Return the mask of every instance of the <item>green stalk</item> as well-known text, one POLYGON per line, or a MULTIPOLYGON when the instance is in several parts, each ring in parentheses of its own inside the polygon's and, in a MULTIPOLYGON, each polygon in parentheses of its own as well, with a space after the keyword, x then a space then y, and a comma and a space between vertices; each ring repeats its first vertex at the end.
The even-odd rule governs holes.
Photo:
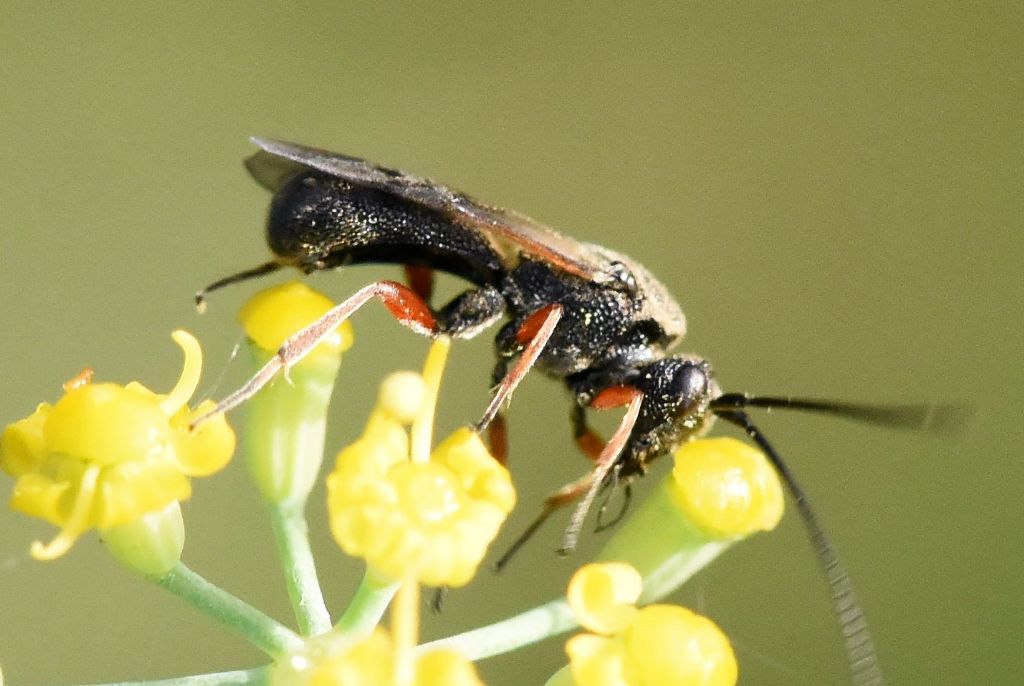
MULTIPOLYGON (((644 578, 644 588, 639 603, 644 604, 654 602, 668 595, 709 564, 736 541, 734 540, 713 540, 680 516, 678 508, 672 502, 668 484, 664 481, 615 533, 598 556, 597 561, 625 561, 635 566, 644 578)), ((578 625, 565 599, 557 599, 510 618, 421 646, 422 650, 444 647, 454 648, 470 660, 477 660, 509 652, 571 630, 578 625)))
POLYGON ((331 621, 317 576, 317 572, 308 537, 308 530, 304 514, 304 502, 289 500, 270 504, 268 509, 289 596, 300 631, 304 635, 318 635, 331 629, 331 621))
POLYGON ((643 576, 643 591, 638 602, 643 605, 662 599, 680 587, 739 539, 716 539, 701 531, 681 514, 679 508, 673 501, 670 477, 663 480, 605 544, 595 561, 602 562, 621 561, 630 563, 643 576))
POLYGON ((153 680, 120 682, 104 684, 94 684, 90 686, 265 686, 268 682, 269 670, 265 666, 247 670, 238 670, 153 680))
POLYGON ((293 632, 255 608, 198 575, 183 564, 179 562, 171 571, 155 580, 158 585, 179 597, 225 626, 239 634, 270 657, 276 659, 286 653, 299 649, 303 644, 302 639, 293 632))
MULTIPOLYGON (((249 402, 245 425, 246 460, 250 476, 266 501, 287 591, 300 632, 304 635, 318 635, 331 629, 331 621, 318 580, 304 513, 305 504, 319 474, 323 458, 327 412, 340 362, 340 354, 306 358, 292 370, 288 379, 280 379, 266 387, 249 402)), ((250 348, 258 367, 273 355, 251 343, 250 348)))
POLYGON ((367 635, 380 621, 389 604, 400 584, 389 579, 383 579, 368 568, 356 592, 349 605, 333 630, 341 634, 367 635))
POLYGON ((568 631, 578 626, 568 605, 564 599, 557 599, 510 618, 453 636, 437 640, 420 646, 418 650, 424 652, 440 648, 452 648, 468 659, 474 661, 512 651, 568 631))

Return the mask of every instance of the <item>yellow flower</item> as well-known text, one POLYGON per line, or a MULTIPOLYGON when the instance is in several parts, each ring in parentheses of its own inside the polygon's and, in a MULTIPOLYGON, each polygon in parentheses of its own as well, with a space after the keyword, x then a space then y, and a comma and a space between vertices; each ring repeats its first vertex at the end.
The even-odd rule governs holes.
POLYGON ((673 471, 673 500, 701 530, 715 538, 729 538, 746 536, 757 531, 766 531, 775 528, 782 517, 784 506, 784 493, 776 471, 759 450, 733 438, 695 439, 683 445, 676 453, 673 471))
POLYGON ((14 509, 46 520, 62 529, 50 544, 34 543, 31 554, 38 559, 52 559, 65 553, 80 535, 91 528, 105 531, 137 522, 146 515, 167 509, 172 503, 189 498, 191 491, 188 477, 207 475, 222 469, 232 454, 235 442, 234 434, 222 416, 215 417, 194 431, 188 430, 191 420, 212 408, 213 402, 205 402, 191 411, 186 404, 198 384, 202 354, 197 340, 182 330, 171 335, 186 355, 180 380, 167 395, 157 394, 135 381, 124 386, 108 383, 86 383, 70 387, 56 404, 41 403, 33 414, 6 427, 0 440, 0 467, 17 478, 11 502, 14 509))
POLYGON ((783 514, 784 492, 775 469, 761 451, 734 438, 694 439, 677 450, 673 470, 617 529, 598 555, 598 560, 627 562, 639 571, 645 581, 641 601, 650 602, 664 597, 680 586, 732 545, 759 531, 773 529, 783 514))
POLYGON ((473 665, 454 651, 445 649, 427 652, 414 657, 408 677, 400 679, 396 645, 387 631, 377 628, 372 634, 354 643, 334 640, 331 636, 311 640, 303 652, 281 661, 275 668, 269 682, 274 686, 483 686, 473 665))
POLYGON ((570 582, 567 600, 581 626, 595 633, 579 634, 569 639, 566 646, 573 683, 579 686, 730 686, 737 681, 737 665, 729 641, 713 622, 684 608, 670 605, 653 605, 637 609, 633 604, 640 595, 642 582, 639 573, 629 565, 621 563, 589 564, 579 569, 570 582))
POLYGON ((335 470, 327 479, 331 529, 339 545, 349 554, 364 558, 373 569, 393 579, 412 577, 428 585, 462 586, 472 578, 488 547, 516 500, 508 471, 491 457, 477 433, 461 428, 430 452, 430 428, 448 341, 443 338, 434 343, 421 380, 406 372, 385 381, 379 401, 361 438, 338 454, 335 470), (404 426, 412 419, 411 434, 404 426))
MULTIPOLYGON (((265 351, 275 353, 286 340, 301 329, 317 320, 335 306, 330 299, 299 281, 294 281, 265 289, 250 299, 239 312, 238 318, 249 338, 265 351)), ((351 324, 346 321, 336 328, 302 360, 313 360, 322 355, 333 357, 349 349, 354 340, 351 324)))
MULTIPOLYGON (((270 503, 305 502, 321 471, 328 408, 341 362, 342 353, 353 344, 353 336, 351 324, 346 321, 329 333, 326 338, 287 372, 287 379, 268 384, 248 402, 244 427, 246 463, 251 477, 265 499, 270 503)), ((263 290, 255 295, 241 308, 238 317, 249 339, 249 348, 257 368, 262 367, 288 338, 319 319, 335 306, 330 299, 300 282, 291 282, 263 290)))

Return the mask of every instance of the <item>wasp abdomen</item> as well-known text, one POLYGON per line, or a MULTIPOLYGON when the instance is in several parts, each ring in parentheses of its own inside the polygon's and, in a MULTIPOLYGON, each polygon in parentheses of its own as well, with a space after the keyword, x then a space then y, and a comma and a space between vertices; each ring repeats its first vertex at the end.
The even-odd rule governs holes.
POLYGON ((378 190, 357 186, 338 178, 315 171, 306 171, 295 176, 281 187, 272 201, 267 224, 267 241, 279 260, 308 272, 361 262, 419 264, 456 275, 478 284, 496 282, 504 272, 500 257, 485 238, 450 219, 409 201, 378 190))

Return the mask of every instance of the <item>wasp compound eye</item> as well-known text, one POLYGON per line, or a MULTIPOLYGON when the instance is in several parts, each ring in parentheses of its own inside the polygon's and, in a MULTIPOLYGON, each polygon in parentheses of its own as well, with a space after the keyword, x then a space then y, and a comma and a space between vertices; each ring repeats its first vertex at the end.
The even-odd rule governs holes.
POLYGON ((707 394, 708 388, 708 376, 703 364, 691 362, 685 362, 677 371, 671 385, 671 391, 676 397, 686 400, 690 400, 707 394))

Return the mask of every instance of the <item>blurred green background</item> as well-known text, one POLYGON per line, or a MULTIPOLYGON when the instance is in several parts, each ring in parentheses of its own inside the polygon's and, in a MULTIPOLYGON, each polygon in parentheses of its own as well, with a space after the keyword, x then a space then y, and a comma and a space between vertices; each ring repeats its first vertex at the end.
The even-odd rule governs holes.
MULTIPOLYGON (((218 397, 244 377, 243 364, 228 359, 238 336, 233 313, 255 285, 218 293, 204 317, 192 310, 192 292, 217 277, 266 260, 261 227, 268 197, 242 170, 249 135, 275 136, 355 154, 432 176, 496 204, 511 206, 579 238, 624 250, 644 262, 679 297, 691 324, 685 348, 710 358, 725 388, 884 402, 965 400, 977 411, 958 438, 902 433, 781 412, 760 421, 804 482, 857 583, 891 684, 1018 683, 1024 663, 1022 389, 1022 151, 1022 11, 1020 3, 521 4, 513 8, 471 3, 262 4, 186 2, 155 9, 156 3, 67 3, 64 8, 6 2, 0 10, 0 317, 0 421, 12 421, 59 394, 60 383, 88 364, 103 378, 169 388, 181 364, 168 333, 183 325, 201 337, 208 357, 205 392, 218 397)), ((52 529, 0 511, 0 662, 10 685, 53 684, 162 677, 260 664, 258 653, 172 598, 117 567, 89 535, 62 561, 45 565, 27 559, 28 543, 52 529)), ((734 640, 744 684, 845 684, 846 670, 825 587, 796 517, 788 516, 779 530, 737 547, 675 598, 712 616, 734 640)), ((200 485, 187 506, 187 563, 283 620, 290 614, 257 502, 238 465, 200 485)), ((522 501, 502 540, 524 526, 543 494, 586 468, 568 439, 568 397, 555 382, 528 378, 511 411, 513 465, 522 501)), ((452 594, 444 614, 424 620, 429 638, 509 615, 560 593, 569 573, 603 538, 592 534, 575 558, 557 558, 560 522, 548 527, 509 571, 452 594)), ((345 360, 330 443, 338 448, 358 432, 384 372, 419 366, 427 345, 372 307, 356 316, 357 345, 345 360)), ((491 337, 456 346, 440 409, 445 429, 476 418, 486 402, 491 337)), ((490 685, 540 683, 563 662, 560 640, 479 665, 490 685)), ((310 507, 317 551, 330 603, 340 611, 360 571, 328 541, 320 498, 310 507)), ((311 279, 336 299, 396 268, 371 266, 311 279)))

